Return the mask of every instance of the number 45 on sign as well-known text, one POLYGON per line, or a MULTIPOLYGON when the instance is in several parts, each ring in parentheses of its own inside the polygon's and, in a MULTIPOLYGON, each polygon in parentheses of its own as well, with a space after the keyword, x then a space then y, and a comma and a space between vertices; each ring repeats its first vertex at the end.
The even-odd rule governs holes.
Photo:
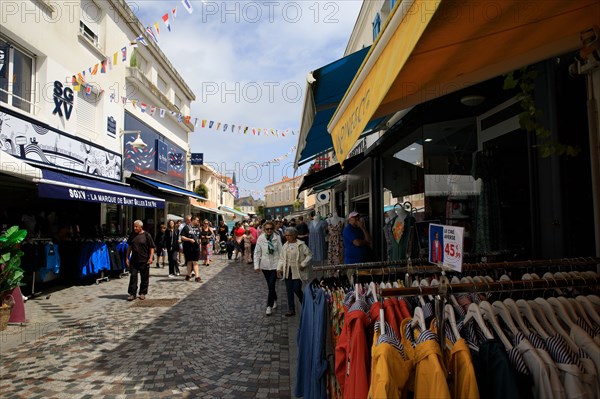
POLYGON ((429 229, 429 261, 441 267, 448 268, 458 272, 462 271, 463 249, 463 238, 464 228, 455 226, 430 224, 429 229))

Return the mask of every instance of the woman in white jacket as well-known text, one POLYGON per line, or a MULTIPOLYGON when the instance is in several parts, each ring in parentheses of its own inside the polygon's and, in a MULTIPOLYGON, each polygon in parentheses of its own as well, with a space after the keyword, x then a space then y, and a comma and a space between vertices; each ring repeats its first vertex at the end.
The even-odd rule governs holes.
POLYGON ((262 271, 267 283, 268 289, 268 293, 266 313, 267 316, 272 314, 272 310, 276 308, 277 302, 277 296, 275 287, 277 276, 277 266, 282 248, 282 245, 278 235, 274 231, 274 225, 271 221, 263 224, 263 233, 258 237, 254 253, 254 269, 257 273, 262 271))
POLYGON ((302 281, 308 279, 308 267, 312 258, 312 253, 303 240, 297 240, 298 232, 295 228, 291 227, 285 230, 285 236, 287 241, 283 246, 277 268, 277 273, 279 277, 283 277, 285 280, 288 304, 288 312, 284 315, 288 317, 296 315, 295 308, 294 292, 302 305, 303 294, 302 289, 302 281))

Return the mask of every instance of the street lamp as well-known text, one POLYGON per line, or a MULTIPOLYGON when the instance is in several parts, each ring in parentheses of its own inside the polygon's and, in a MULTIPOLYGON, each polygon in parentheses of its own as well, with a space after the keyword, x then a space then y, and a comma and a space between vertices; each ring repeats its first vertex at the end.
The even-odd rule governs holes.
POLYGON ((133 133, 133 134, 137 133, 137 137, 131 144, 132 147, 136 149, 143 149, 147 147, 147 145, 141 138, 141 131, 139 130, 121 130, 121 137, 125 134, 129 134, 133 133))

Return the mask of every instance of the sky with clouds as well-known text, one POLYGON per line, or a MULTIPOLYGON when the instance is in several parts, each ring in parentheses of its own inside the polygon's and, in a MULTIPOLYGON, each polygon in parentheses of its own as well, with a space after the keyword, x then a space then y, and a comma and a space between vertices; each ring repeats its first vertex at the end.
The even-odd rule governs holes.
MULTIPOLYGON (((362 4, 362 0, 324 1, 307 0, 295 1, 211 1, 189 0, 194 10, 190 15, 179 1, 136 1, 128 2, 141 22, 148 27, 159 21, 160 30, 159 46, 195 94, 197 99, 192 104, 191 116, 218 122, 255 127, 295 131, 296 135, 281 137, 245 134, 218 131, 198 126, 190 138, 192 152, 204 152, 204 161, 229 176, 235 171, 241 197, 263 191, 264 186, 280 181, 283 176, 293 176, 294 153, 290 151, 297 143, 304 98, 307 74, 342 57, 362 4), (177 19, 170 20, 172 31, 167 31, 160 17, 177 5, 177 19), (276 164, 263 164, 288 153, 288 157, 276 164)), ((304 166, 296 174, 306 171, 304 166)))

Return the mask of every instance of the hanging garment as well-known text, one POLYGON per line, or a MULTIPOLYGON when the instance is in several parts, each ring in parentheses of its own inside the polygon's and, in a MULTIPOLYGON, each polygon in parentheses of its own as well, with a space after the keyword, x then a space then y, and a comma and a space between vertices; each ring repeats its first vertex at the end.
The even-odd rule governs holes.
POLYGON ((480 397, 488 399, 521 398, 520 390, 517 384, 515 375, 505 350, 502 345, 495 341, 486 341, 479 346, 479 352, 477 362, 475 368, 480 397))
POLYGON ((343 245, 342 233, 344 226, 343 220, 341 220, 336 224, 328 224, 329 233, 328 236, 329 241, 328 246, 328 251, 327 260, 329 265, 336 265, 344 263, 343 256, 344 252, 343 245))
POLYGON ((386 321, 385 324, 385 334, 381 334, 380 323, 378 320, 374 326, 375 331, 374 342, 372 348, 371 379, 368 399, 375 399, 383 398, 392 399, 405 397, 408 389, 408 384, 411 371, 413 367, 412 363, 405 354, 399 339, 394 330, 386 321))
POLYGON ((437 399, 451 398, 450 392, 446 380, 446 370, 445 370, 440 347, 437 341, 437 336, 429 330, 420 331, 415 327, 411 326, 412 319, 408 318, 402 321, 401 326, 401 343, 409 358, 414 363, 414 399, 420 399, 439 398, 437 399))
POLYGON ((309 236, 308 245, 313 254, 313 261, 320 262, 326 260, 327 249, 327 244, 325 240, 325 231, 327 228, 327 222, 320 220, 316 219, 312 220, 308 223, 309 236))
POLYGON ((558 368, 549 353, 543 339, 537 334, 531 331, 530 334, 525 334, 525 338, 536 348, 536 352, 543 361, 550 376, 550 388, 554 397, 566 398, 566 393, 560 378, 560 374, 558 368))
POLYGON ((552 374, 550 372, 541 356, 538 353, 534 346, 526 339, 524 334, 519 332, 514 338, 515 347, 521 352, 533 379, 533 394, 534 398, 539 399, 552 398, 556 399, 563 398, 565 394, 564 390, 560 389, 556 391, 552 389, 556 386, 551 381, 552 374))
POLYGON ((392 245, 394 238, 392 230, 394 221, 394 218, 390 218, 390 220, 386 222, 383 228, 384 237, 386 244, 386 256, 385 260, 388 261, 392 259, 392 245))
POLYGON ((346 315, 343 329, 336 347, 335 361, 336 367, 336 375, 344 398, 366 398, 369 390, 370 372, 370 349, 367 342, 366 330, 370 324, 370 319, 368 315, 369 306, 362 300, 358 300, 352 306, 346 315))
POLYGON ((325 353, 326 329, 326 307, 324 291, 313 283, 306 285, 303 296, 302 309, 297 338, 298 351, 297 366, 297 377, 294 392, 295 397, 303 397, 307 399, 318 398, 327 399, 326 388, 326 372, 328 367, 325 353))

